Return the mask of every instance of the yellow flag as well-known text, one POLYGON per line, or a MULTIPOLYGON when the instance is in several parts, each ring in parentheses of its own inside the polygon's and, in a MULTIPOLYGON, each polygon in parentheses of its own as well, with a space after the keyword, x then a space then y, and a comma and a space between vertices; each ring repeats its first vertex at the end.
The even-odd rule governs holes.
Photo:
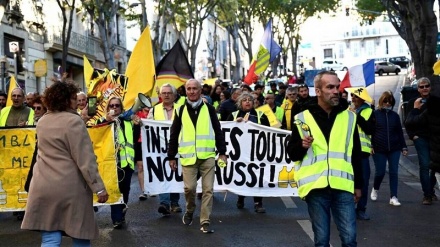
POLYGON ((265 104, 255 109, 261 111, 268 117, 270 124, 271 127, 277 128, 281 127, 281 124, 276 117, 276 116, 268 104, 265 104))
POLYGON ((84 81, 87 86, 89 81, 90 81, 93 74, 94 69, 90 62, 85 55, 83 55, 84 67, 83 71, 84 77, 84 81))
POLYGON ((15 88, 20 87, 17 84, 16 80, 14 76, 11 76, 9 85, 8 94, 8 99, 6 103, 6 106, 12 106, 12 92, 15 88))
POLYGON ((434 64, 433 68, 434 72, 433 74, 435 75, 439 75, 440 73, 440 60, 439 60, 434 64))
POLYGON ((155 80, 155 64, 153 54, 152 44, 151 40, 150 29, 148 25, 144 30, 134 48, 128 63, 125 75, 128 77, 128 82, 126 85, 126 89, 123 101, 124 109, 129 109, 133 106, 134 102, 139 93, 147 94, 153 88, 155 80))

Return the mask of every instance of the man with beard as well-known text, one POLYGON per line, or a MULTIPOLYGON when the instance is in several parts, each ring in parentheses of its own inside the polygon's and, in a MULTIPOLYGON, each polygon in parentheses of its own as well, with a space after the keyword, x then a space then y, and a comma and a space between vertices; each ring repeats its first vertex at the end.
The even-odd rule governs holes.
POLYGON ((312 223, 315 246, 329 246, 330 236, 330 224, 332 215, 339 231, 342 246, 356 246, 356 220, 355 203, 360 199, 362 184, 361 147, 359 135, 356 125, 356 114, 347 110, 348 102, 339 99, 339 90, 340 82, 336 73, 329 71, 321 71, 314 79, 315 89, 317 97, 309 101, 304 107, 304 111, 295 116, 295 127, 292 126, 292 134, 287 149, 289 155, 292 161, 296 161, 294 178, 298 185, 299 196, 307 202, 308 210, 312 223))
POLYGON ((309 94, 309 89, 307 85, 306 84, 302 84, 298 86, 298 95, 296 104, 292 107, 292 112, 291 114, 292 118, 292 122, 293 120, 293 116, 303 111, 304 110, 303 108, 306 103, 312 98, 309 94))

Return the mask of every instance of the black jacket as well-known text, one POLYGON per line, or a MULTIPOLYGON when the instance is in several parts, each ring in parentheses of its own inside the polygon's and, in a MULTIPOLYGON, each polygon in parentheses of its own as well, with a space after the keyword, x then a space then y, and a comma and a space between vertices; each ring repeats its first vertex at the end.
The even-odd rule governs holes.
MULTIPOLYGON (((419 126, 411 124, 406 124, 408 123, 406 122, 411 123, 412 120, 408 121, 409 116, 411 112, 414 108, 414 104, 415 100, 419 98, 419 97, 412 99, 408 101, 408 105, 409 113, 406 120, 405 121, 404 125, 409 138, 413 141, 414 136, 424 137, 425 138, 429 138, 430 134, 428 126, 419 126)), ((422 112, 426 109, 427 105, 428 104, 423 104, 420 110, 422 112)))
POLYGON ((218 113, 220 114, 220 120, 222 121, 226 121, 227 117, 233 112, 237 110, 236 102, 231 99, 227 99, 229 100, 225 100, 219 107, 218 113))
MULTIPOLYGON (((316 122, 320 128, 326 139, 327 143, 329 139, 331 130, 335 121, 337 115, 348 108, 348 102, 345 100, 340 100, 340 104, 334 107, 330 114, 327 114, 317 103, 317 99, 318 98, 314 97, 304 104, 304 110, 308 109, 314 118, 316 122)), ((361 147, 358 131, 356 127, 353 136, 352 164, 353 168, 354 176, 354 187, 361 190, 363 182, 362 170, 361 147)), ((302 140, 299 133, 297 128, 292 125, 292 131, 291 138, 289 142, 287 147, 287 151, 292 161, 299 161, 303 159, 308 149, 302 147, 302 140)))
POLYGON ((430 168, 436 172, 440 172, 440 112, 438 108, 440 105, 440 98, 433 95, 431 95, 426 103, 426 109, 422 111, 418 109, 414 109, 409 113, 407 118, 405 124, 417 128, 425 128, 430 134, 428 138, 430 146, 430 168))
POLYGON ((226 145, 224 135, 222 131, 220 123, 217 117, 215 109, 212 105, 203 103, 203 102, 199 105, 197 109, 193 109, 191 105, 186 102, 185 105, 178 108, 175 111, 173 123, 172 122, 170 133, 170 137, 168 149, 168 156, 169 160, 175 160, 178 152, 178 147, 179 137, 183 124, 191 124, 189 123, 182 123, 181 114, 185 108, 187 109, 193 125, 196 127, 197 121, 211 121, 213 129, 215 133, 215 141, 217 150, 220 155, 224 155, 226 152, 226 145), (206 105, 208 108, 210 119, 198 119, 200 110, 203 105, 206 105))

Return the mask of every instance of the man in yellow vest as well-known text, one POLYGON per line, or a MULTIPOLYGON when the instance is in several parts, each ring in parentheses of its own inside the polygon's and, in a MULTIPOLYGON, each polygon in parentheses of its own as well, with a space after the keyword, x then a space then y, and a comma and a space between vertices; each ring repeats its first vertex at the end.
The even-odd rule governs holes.
POLYGON ((322 71, 314 78, 315 90, 317 97, 309 101, 304 111, 296 115, 294 121, 295 127, 292 126, 292 132, 287 151, 292 161, 296 160, 294 178, 298 185, 299 196, 307 202, 309 215, 312 222, 315 246, 329 246, 331 214, 333 215, 335 224, 340 232, 341 246, 356 246, 356 221, 355 204, 361 196, 362 181, 361 150, 359 135, 356 126, 356 114, 347 110, 349 103, 340 100, 338 91, 340 84, 337 74, 331 71, 322 71))
POLYGON ((276 95, 271 93, 267 93, 265 97, 265 103, 269 105, 270 109, 271 108, 277 119, 280 123, 282 122, 284 115, 284 110, 280 107, 275 104, 275 99, 276 95))
MULTIPOLYGON (((159 91, 159 95, 162 99, 162 103, 157 104, 151 109, 147 118, 155 120, 173 120, 174 116, 174 112, 178 105, 174 101, 177 96, 177 89, 172 85, 167 83, 162 85, 159 91)), ((179 201, 180 197, 179 193, 163 193, 159 195, 160 205, 158 209, 158 212, 165 216, 170 215, 170 211, 171 212, 179 213, 183 211, 179 205, 179 201)))
POLYGON ((298 91, 297 87, 288 87, 286 91, 286 99, 282 105, 281 104, 281 108, 284 110, 284 114, 282 122, 281 129, 291 130, 292 128, 291 121, 294 116, 290 115, 292 114, 292 110, 291 110, 296 102, 298 91))
POLYGON ((367 89, 364 87, 360 87, 358 88, 346 88, 345 90, 351 94, 352 103, 352 107, 350 107, 350 110, 357 114, 357 118, 358 130, 360 137, 361 146, 362 154, 362 168, 363 178, 362 195, 356 207, 356 211, 357 219, 362 220, 369 220, 370 218, 366 212, 366 208, 368 196, 368 191, 370 175, 371 171, 370 169, 369 158, 371 154, 371 135, 373 134, 375 126, 375 120, 372 108, 367 102, 372 103, 373 99, 369 95, 367 89))
POLYGON ((215 164, 216 148, 219 154, 219 160, 227 163, 225 139, 218 119, 214 107, 208 104, 203 103, 201 96, 202 88, 201 83, 195 79, 189 79, 185 85, 187 99, 184 105, 175 110, 173 123, 171 127, 168 154, 169 164, 172 170, 177 171, 177 165, 176 156, 180 160, 184 185, 184 190, 186 202, 186 211, 182 219, 184 225, 191 225, 195 208, 195 202, 197 182, 197 174, 200 173, 202 180, 202 196, 200 220, 201 228, 202 233, 211 233, 215 232, 210 228, 210 216, 212 211, 213 197, 213 189, 215 174, 215 164))
POLYGON ((24 105, 25 95, 23 89, 19 88, 15 88, 9 96, 12 102, 12 106, 7 106, 2 109, 0 113, 0 127, 9 126, 22 126, 29 125, 33 125, 34 121, 34 112, 31 108, 24 105))

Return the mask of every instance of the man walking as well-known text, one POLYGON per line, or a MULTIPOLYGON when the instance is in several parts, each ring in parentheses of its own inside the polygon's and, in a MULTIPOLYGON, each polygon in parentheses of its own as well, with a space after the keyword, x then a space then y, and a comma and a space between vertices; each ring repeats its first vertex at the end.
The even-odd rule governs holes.
POLYGON ((356 126, 356 117, 355 113, 348 111, 348 105, 345 101, 340 105, 338 92, 340 83, 336 73, 329 71, 321 71, 314 79, 315 89, 317 97, 310 100, 305 107, 304 111, 295 116, 294 123, 297 127, 292 127, 291 139, 286 150, 293 161, 300 161, 295 166, 294 178, 298 185, 298 195, 307 202, 308 210, 312 223, 315 246, 329 246, 330 234, 330 221, 332 214, 340 234, 342 246, 356 246, 356 222, 355 203, 361 196, 362 181, 361 150, 359 135, 356 126))
POLYGON ((185 85, 187 99, 184 105, 175 110, 175 114, 170 133, 170 138, 168 152, 169 165, 173 171, 177 170, 176 154, 178 154, 182 167, 182 171, 184 186, 184 191, 186 202, 186 211, 182 219, 184 225, 191 225, 193 220, 193 215, 196 207, 195 202, 197 182, 197 176, 199 172, 202 179, 202 198, 200 219, 201 229, 202 233, 212 233, 215 231, 210 228, 210 215, 212 211, 213 197, 213 188, 215 172, 215 149, 217 149, 220 159, 227 163, 225 141, 220 124, 213 106, 204 103, 201 97, 202 86, 198 80, 194 79, 189 79, 185 85))

